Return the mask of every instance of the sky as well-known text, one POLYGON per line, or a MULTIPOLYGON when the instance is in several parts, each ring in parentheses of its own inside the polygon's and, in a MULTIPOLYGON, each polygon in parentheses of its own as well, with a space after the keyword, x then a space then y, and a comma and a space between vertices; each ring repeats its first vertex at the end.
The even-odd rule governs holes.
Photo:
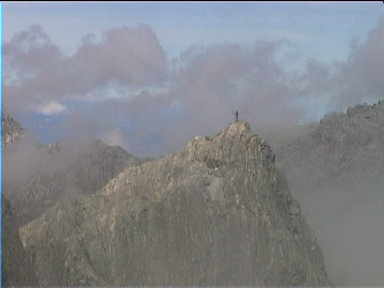
POLYGON ((319 120, 325 113, 343 110, 346 106, 377 99, 382 89, 380 78, 382 56, 384 4, 380 1, 372 2, 111 2, 4 2, 4 18, 5 106, 28 129, 35 133, 42 142, 53 142, 65 137, 99 137, 139 155, 155 155, 179 149, 191 136, 212 134, 231 120, 234 109, 240 109, 240 116, 258 128, 319 120))
POLYGON ((343 2, 339 3, 323 2, 180 2, 136 2, 62 2, 50 3, 46 2, 22 3, 5 2, 4 9, 4 18, 5 39, 9 40, 15 33, 34 24, 40 24, 52 39, 56 43, 67 53, 73 53, 85 33, 99 33, 109 28, 126 25, 133 26, 142 23, 149 24, 158 36, 161 44, 169 55, 176 56, 192 45, 209 44, 231 41, 238 43, 251 43, 257 40, 277 40, 284 39, 295 41, 301 52, 309 56, 327 60, 345 59, 350 40, 354 38, 364 38, 367 32, 374 27, 378 18, 383 14, 382 3, 378 1, 366 2, 343 2))

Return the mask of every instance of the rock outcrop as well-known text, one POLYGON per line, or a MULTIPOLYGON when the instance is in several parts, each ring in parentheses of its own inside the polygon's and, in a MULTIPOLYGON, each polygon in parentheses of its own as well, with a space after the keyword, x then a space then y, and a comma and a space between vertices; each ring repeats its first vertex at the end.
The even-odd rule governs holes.
POLYGON ((18 122, 12 117, 8 114, 3 118, 2 119, 3 139, 3 143, 6 145, 14 143, 20 138, 24 135, 24 130, 21 126, 19 122, 18 122))
POLYGON ((40 217, 21 229, 22 241, 29 255, 33 258, 40 284, 44 286, 61 285, 69 286, 86 285, 118 286, 129 285, 216 285, 325 286, 329 284, 323 262, 323 258, 314 236, 303 217, 298 203, 292 198, 284 177, 276 168, 274 155, 267 143, 251 131, 248 123, 240 121, 232 124, 213 137, 196 137, 181 151, 162 158, 126 168, 95 195, 81 196, 59 202, 40 217))

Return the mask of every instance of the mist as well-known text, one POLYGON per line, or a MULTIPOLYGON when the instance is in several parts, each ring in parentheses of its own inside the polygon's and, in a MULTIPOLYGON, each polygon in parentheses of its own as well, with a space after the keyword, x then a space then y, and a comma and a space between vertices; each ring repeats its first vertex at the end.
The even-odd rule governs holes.
POLYGON ((78 158, 80 154, 86 152, 93 140, 89 138, 81 138, 76 142, 72 140, 61 142, 58 147, 55 144, 42 146, 34 136, 27 132, 24 136, 19 139, 16 143, 7 147, 4 162, 5 168, 5 178, 6 182, 23 182, 30 178, 33 175, 41 174, 42 175, 52 175, 60 171, 64 171, 78 158))
POLYGON ((384 181, 379 177, 373 175, 369 176, 363 176, 359 173, 350 172, 337 182, 331 180, 321 182, 321 188, 314 183, 303 179, 312 177, 303 171, 307 167, 303 167, 301 179, 291 177, 288 182, 294 196, 300 203, 307 220, 315 233, 323 252, 325 264, 331 280, 335 285, 356 286, 372 285, 376 286, 384 284, 384 278, 382 274, 382 268, 384 253, 382 248, 382 240, 384 236, 383 222, 384 216, 382 212, 384 207, 383 191, 384 181))

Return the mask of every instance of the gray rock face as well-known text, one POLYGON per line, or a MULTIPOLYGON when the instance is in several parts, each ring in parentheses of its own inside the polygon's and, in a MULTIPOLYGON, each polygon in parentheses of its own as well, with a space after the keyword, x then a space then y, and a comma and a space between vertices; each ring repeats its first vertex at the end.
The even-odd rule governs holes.
POLYGON ((3 214, 3 228, 2 233, 3 237, 2 258, 2 286, 34 286, 38 284, 31 260, 27 255, 22 245, 18 232, 17 226, 14 222, 13 214, 8 200, 4 197, 3 202, 2 216, 3 214))
POLYGON ((384 236, 383 192, 384 185, 384 103, 370 105, 360 105, 350 108, 344 113, 335 113, 327 116, 318 123, 314 129, 277 152, 277 159, 287 177, 288 183, 295 197, 302 204, 304 213, 313 228, 317 231, 319 242, 323 249, 327 266, 332 282, 336 285, 363 286, 372 285, 383 286, 384 278, 382 271, 384 255, 381 242, 384 236))
POLYGON ((182 151, 163 158, 127 168, 96 194, 79 197, 59 202, 42 216, 21 229, 22 241, 29 255, 33 258, 40 284, 47 286, 54 285, 101 285, 105 286, 142 285, 291 285, 313 286, 329 284, 323 262, 322 254, 313 235, 302 216, 299 205, 291 196, 284 178, 275 167, 273 154, 269 146, 258 136, 252 133, 248 123, 240 121, 232 124, 213 137, 195 137, 182 151))

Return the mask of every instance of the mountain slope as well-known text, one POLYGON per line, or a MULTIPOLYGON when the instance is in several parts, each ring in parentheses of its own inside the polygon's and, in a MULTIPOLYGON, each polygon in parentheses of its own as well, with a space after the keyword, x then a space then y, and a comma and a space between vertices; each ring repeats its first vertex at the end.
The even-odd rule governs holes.
POLYGON ((324 267, 322 255, 314 237, 301 214, 299 205, 291 196, 283 176, 277 170, 274 163, 274 155, 263 139, 252 133, 248 123, 240 121, 229 126, 213 137, 196 137, 186 145, 184 150, 157 160, 129 167, 108 183, 100 192, 93 195, 74 198, 59 202, 42 216, 22 228, 21 233, 24 246, 33 257, 39 280, 42 285, 273 285, 329 285, 324 267))

